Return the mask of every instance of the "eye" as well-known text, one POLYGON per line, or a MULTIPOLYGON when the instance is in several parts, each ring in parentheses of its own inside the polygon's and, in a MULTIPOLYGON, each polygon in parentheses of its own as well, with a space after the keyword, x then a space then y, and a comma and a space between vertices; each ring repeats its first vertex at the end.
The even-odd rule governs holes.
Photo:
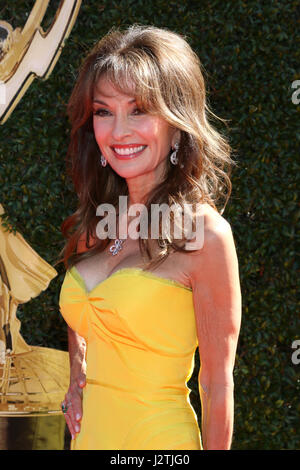
POLYGON ((102 117, 109 116, 110 114, 110 113, 107 109, 101 108, 94 110, 93 113, 94 115, 102 117))
POLYGON ((132 112, 133 115, 136 115, 145 114, 145 110, 144 112, 141 108, 135 107, 132 112))

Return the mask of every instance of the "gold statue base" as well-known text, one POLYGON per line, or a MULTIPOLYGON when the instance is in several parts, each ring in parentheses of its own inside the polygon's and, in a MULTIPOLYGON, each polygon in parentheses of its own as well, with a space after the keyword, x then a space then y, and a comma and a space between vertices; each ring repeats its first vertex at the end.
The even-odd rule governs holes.
POLYGON ((4 363, 0 364, 0 417, 27 416, 45 416, 62 414, 60 406, 63 397, 69 385, 69 356, 67 352, 41 347, 31 346, 31 351, 17 354, 6 354, 4 363))

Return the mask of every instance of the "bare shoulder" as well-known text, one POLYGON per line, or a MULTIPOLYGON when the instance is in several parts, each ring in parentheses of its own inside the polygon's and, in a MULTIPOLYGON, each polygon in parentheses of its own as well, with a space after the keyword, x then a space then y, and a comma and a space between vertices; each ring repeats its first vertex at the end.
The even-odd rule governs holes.
POLYGON ((202 277, 207 276, 209 270, 216 266, 216 262, 220 266, 225 263, 237 263, 236 250, 231 225, 224 217, 209 205, 206 204, 201 207, 201 216, 203 231, 203 242, 201 248, 200 248, 186 255, 186 259, 188 263, 188 268, 191 284, 202 277))
POLYGON ((231 227, 229 223, 219 212, 212 208, 209 204, 202 205, 201 214, 203 214, 204 222, 204 228, 205 236, 214 237, 223 233, 228 233, 228 231, 231 231, 231 227))
POLYGON ((204 239, 203 250, 209 250, 213 249, 215 244, 222 242, 229 242, 233 237, 230 223, 219 213, 210 206, 208 206, 204 211, 204 239))

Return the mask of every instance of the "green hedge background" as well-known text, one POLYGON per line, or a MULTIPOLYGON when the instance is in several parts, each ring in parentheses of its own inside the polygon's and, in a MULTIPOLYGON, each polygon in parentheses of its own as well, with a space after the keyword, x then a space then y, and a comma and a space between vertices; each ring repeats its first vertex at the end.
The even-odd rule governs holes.
MULTIPOLYGON (((292 363, 292 341, 300 338, 299 313, 296 292, 299 263, 296 259, 297 224, 300 212, 296 189, 299 185, 299 104, 292 103, 292 83, 299 78, 299 51, 296 34, 299 23, 298 2, 289 0, 242 1, 204 0, 151 0, 147 2, 138 0, 83 0, 77 21, 50 78, 45 81, 36 79, 6 123, 0 127, 0 178, 1 202, 7 213, 7 220, 48 263, 53 265, 63 244, 60 228, 63 219, 76 209, 76 200, 72 185, 65 177, 65 157, 70 129, 65 110, 82 59, 91 46, 113 26, 125 26, 135 23, 165 27, 185 35, 198 54, 205 68, 209 103, 216 115, 229 120, 228 127, 217 122, 216 127, 229 138, 239 164, 232 176, 233 192, 223 216, 231 224, 238 253, 243 301, 243 319, 235 370, 235 427, 232 449, 296 449, 300 447, 299 417, 300 366, 292 363)), ((22 323, 21 333, 29 344, 67 350, 66 324, 60 315, 58 305, 59 293, 65 269, 60 264, 57 276, 40 296, 17 309, 22 323)), ((14 27, 23 26, 35 1, 11 0, 0 8, 0 18, 9 22, 14 27)), ((197 353, 195 371, 188 385, 192 388, 191 400, 200 421, 200 406, 197 383, 199 360, 197 353)), ((51 0, 42 26, 47 29, 60 2, 51 0)))

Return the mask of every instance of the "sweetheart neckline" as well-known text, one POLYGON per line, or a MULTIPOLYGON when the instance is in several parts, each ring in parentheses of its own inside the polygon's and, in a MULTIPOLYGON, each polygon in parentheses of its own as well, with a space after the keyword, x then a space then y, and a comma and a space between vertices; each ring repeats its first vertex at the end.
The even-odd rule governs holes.
POLYGON ((85 281, 82 276, 77 269, 74 264, 68 271, 77 282, 76 275, 77 275, 81 281, 82 285, 81 287, 83 288, 87 295, 91 295, 95 290, 108 281, 113 277, 122 273, 127 273, 138 274, 156 281, 160 282, 176 287, 187 290, 192 293, 192 288, 189 287, 182 284, 177 281, 159 276, 154 273, 149 271, 145 271, 141 268, 131 267, 127 267, 121 268, 114 272, 105 279, 96 284, 90 291, 87 290, 85 281))

